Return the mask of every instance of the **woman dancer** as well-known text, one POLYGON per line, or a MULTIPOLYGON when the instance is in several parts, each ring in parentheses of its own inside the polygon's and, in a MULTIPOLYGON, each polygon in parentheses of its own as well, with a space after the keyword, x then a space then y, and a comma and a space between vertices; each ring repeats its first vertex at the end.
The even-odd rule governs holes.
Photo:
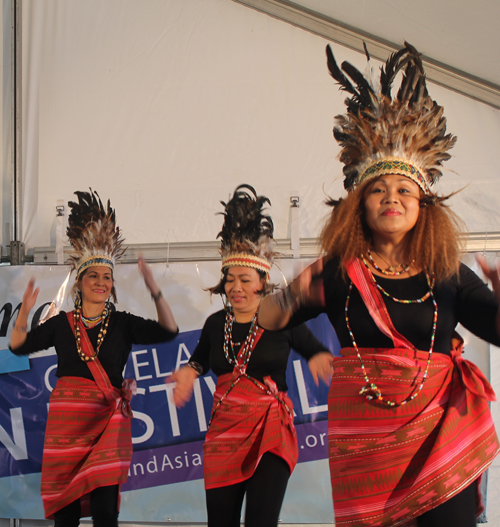
POLYGON ((226 296, 227 308, 210 316, 204 325, 200 340, 187 366, 180 369, 169 379, 177 382, 174 392, 174 402, 181 407, 190 399, 195 378, 211 370, 218 376, 211 421, 204 445, 204 471, 209 527, 239 527, 243 499, 246 494, 245 526, 250 527, 276 527, 288 480, 299 456, 294 426, 292 401, 286 395, 286 368, 291 346, 307 359, 314 378, 318 383, 318 376, 329 383, 332 356, 304 325, 293 330, 280 332, 264 332, 255 321, 262 297, 274 287, 268 281, 274 255, 273 224, 269 216, 262 215, 262 208, 269 199, 257 195, 252 187, 241 184, 225 207, 224 226, 218 236, 222 238, 222 279, 210 292, 226 296))
POLYGON ((18 356, 55 346, 58 358, 56 386, 51 394, 43 455, 41 489, 46 518, 55 518, 55 527, 77 527, 81 516, 92 515, 94 527, 113 527, 118 525, 119 486, 126 481, 132 454, 130 400, 135 388, 135 381, 123 379, 122 373, 133 344, 149 344, 171 340, 178 332, 174 318, 147 264, 140 258, 139 268, 157 309, 158 322, 112 310, 109 298, 116 302, 113 271, 117 259, 123 254, 121 233, 115 222, 115 214, 108 201, 106 210, 96 192, 77 192, 78 203, 70 202, 71 211, 67 233, 74 250, 71 260, 72 268, 76 270, 76 279, 73 290, 76 308, 70 313, 61 312, 27 333, 28 316, 37 299, 38 291, 30 280, 12 333, 10 350, 18 356))
POLYGON ((407 43, 404 48, 389 58, 381 73, 379 90, 375 88, 350 64, 343 62, 341 71, 328 47, 328 63, 331 74, 351 96, 347 101, 347 115, 336 117, 335 138, 340 142, 347 198, 330 204, 335 207, 320 236, 325 257, 306 270, 285 291, 264 299, 259 314, 259 324, 272 330, 301 322, 326 311, 342 346, 341 357, 334 359, 334 370, 329 397, 329 453, 336 526, 398 526, 415 519, 420 527, 472 527, 481 508, 477 499, 479 478, 500 449, 488 407, 495 394, 478 368, 461 357, 462 348, 454 331, 458 322, 484 340, 499 346, 498 298, 500 291, 498 274, 481 262, 483 270, 494 285, 496 295, 469 269, 460 262, 459 220, 429 188, 441 175, 441 163, 450 157, 447 152, 457 139, 447 133, 443 109, 428 97, 420 54, 407 43), (391 86, 398 71, 404 72, 397 98, 391 99, 391 86), (351 84, 344 72, 356 82, 351 84))

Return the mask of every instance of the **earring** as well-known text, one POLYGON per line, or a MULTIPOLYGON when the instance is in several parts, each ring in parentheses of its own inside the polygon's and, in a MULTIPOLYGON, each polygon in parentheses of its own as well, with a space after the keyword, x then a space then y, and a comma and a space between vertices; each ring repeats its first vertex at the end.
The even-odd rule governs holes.
POLYGON ((77 290, 74 300, 74 306, 75 308, 79 308, 80 307, 82 303, 81 296, 81 291, 79 290, 77 290))

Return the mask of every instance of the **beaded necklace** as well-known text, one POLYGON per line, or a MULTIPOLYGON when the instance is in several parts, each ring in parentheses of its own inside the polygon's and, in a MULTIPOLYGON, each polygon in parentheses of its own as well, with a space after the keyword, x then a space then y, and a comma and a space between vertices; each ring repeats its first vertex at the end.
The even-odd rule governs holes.
POLYGON ((279 392, 274 393, 264 384, 250 376, 246 372, 246 368, 251 356, 259 330, 257 319, 258 312, 257 311, 252 319, 249 331, 244 343, 243 348, 239 353, 235 353, 234 345, 236 345, 232 340, 232 329, 234 321, 234 314, 232 310, 227 310, 226 315, 224 329, 224 341, 223 348, 225 356, 229 363, 237 368, 238 375, 226 392, 219 400, 212 411, 209 423, 210 425, 216 412, 224 400, 238 382, 244 377, 251 381, 256 386, 267 394, 273 396, 283 405, 293 423, 293 414, 279 394, 279 392), (229 343, 234 358, 232 359, 229 354, 229 343))
POLYGON ((345 311, 346 324, 355 350, 359 359, 366 384, 360 391, 360 395, 365 395, 368 401, 375 399, 379 402, 391 407, 396 407, 404 405, 416 398, 422 389, 425 381, 427 378, 431 360, 435 339, 437 324, 438 308, 433 291, 435 279, 430 277, 429 273, 426 271, 426 280, 430 290, 424 296, 419 299, 413 300, 402 300, 394 297, 381 288, 377 283, 373 273, 369 273, 372 279, 377 288, 394 301, 405 304, 420 303, 424 302, 427 298, 431 297, 434 305, 434 312, 431 339, 426 366, 420 385, 405 399, 401 403, 384 398, 377 386, 369 378, 351 328, 349 319, 348 310, 353 284, 350 283, 346 300, 345 311))
POLYGON ((84 325, 88 328, 92 327, 98 324, 103 318, 103 316, 104 312, 97 315, 98 316, 92 317, 85 317, 82 311, 81 314, 81 319, 84 325))
POLYGON ((216 412, 226 397, 240 380, 244 376, 251 380, 255 384, 261 388, 260 384, 246 373, 246 366, 250 359, 254 346, 255 341, 259 328, 256 322, 258 313, 256 312, 251 321, 249 332, 244 342, 243 347, 240 353, 235 353, 234 344, 232 340, 232 330, 235 316, 232 309, 226 311, 224 330, 224 335, 223 350, 227 361, 232 365, 238 368, 239 374, 230 386, 226 392, 219 400, 212 411, 209 424, 211 423, 216 412), (230 344, 233 358, 229 356, 229 346, 230 344))
POLYGON ((74 322, 74 332, 77 350, 81 360, 85 362, 92 361, 97 357, 102 343, 107 332, 107 328, 109 323, 110 314, 107 305, 99 317, 100 318, 106 321, 101 326, 97 340, 97 346, 94 355, 88 356, 81 350, 81 337, 79 323, 82 317, 81 306, 78 302, 73 312, 74 322))
POLYGON ((245 367, 249 361, 253 350, 253 346, 258 329, 258 326, 256 322, 257 316, 257 311, 251 321, 249 332, 244 342, 240 360, 238 357, 239 354, 235 353, 234 345, 232 338, 232 331, 234 320, 234 314, 232 310, 231 311, 227 311, 225 320, 224 331, 224 340, 223 349, 226 358, 231 365, 237 365, 238 363, 239 368, 245 367), (229 352, 229 344, 230 346, 233 357, 230 357, 229 352))
MULTIPOLYGON (((390 298, 395 302, 404 304, 421 303, 426 301, 432 294, 433 289, 435 284, 435 278, 431 278, 426 271, 426 277, 429 288, 429 291, 422 296, 422 297, 418 299, 410 300, 398 299, 389 294, 376 280, 374 274, 370 272, 370 276, 374 284, 381 293, 390 298)), ((363 262, 366 268, 369 270, 369 267, 366 261, 363 258, 363 262)))
MULTIPOLYGON (((414 262, 414 260, 408 264, 399 263, 395 265, 390 266, 386 269, 380 268, 375 262, 372 255, 370 250, 368 250, 367 255, 370 262, 374 269, 385 275, 392 276, 398 276, 408 272, 410 268, 414 262), (401 271, 396 271, 397 267, 401 267, 401 271)), ((361 258, 366 267, 368 267, 368 263, 362 254, 361 258)))

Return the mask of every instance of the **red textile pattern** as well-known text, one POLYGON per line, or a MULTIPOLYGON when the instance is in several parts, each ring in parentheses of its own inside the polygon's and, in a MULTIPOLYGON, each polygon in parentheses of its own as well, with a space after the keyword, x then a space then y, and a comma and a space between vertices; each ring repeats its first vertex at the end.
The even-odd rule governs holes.
MULTIPOLYGON (((452 358, 442 354, 434 354, 428 376, 420 395, 408 404, 394 408, 367 399, 358 393, 364 382, 359 361, 353 348, 341 349, 342 357, 334 358, 334 373, 328 399, 329 419, 329 457, 336 526, 398 526, 441 504, 478 478, 491 463, 500 449, 488 404, 494 397, 491 387, 478 369, 460 357, 461 348, 452 352, 452 358)), ((359 349, 370 377, 387 397, 399 401, 403 400, 419 382, 419 375, 425 368, 428 352, 397 348, 393 349, 359 349)))
MULTIPOLYGON (((46 518, 52 517, 54 513, 78 498, 84 498, 89 492, 98 487, 125 483, 132 455, 130 419, 122 414, 120 405, 115 404, 121 392, 114 387, 116 401, 111 406, 96 383, 86 379, 74 377, 64 377, 59 379, 51 395, 44 447, 42 469, 41 492, 46 518)), ((89 515, 88 500, 82 499, 82 517, 89 515)))
MULTIPOLYGON (((87 363, 95 382, 77 377, 64 377, 58 380, 57 384, 51 395, 43 455, 41 493, 47 518, 76 499, 81 498, 81 512, 83 517, 89 516, 89 492, 98 487, 125 483, 132 455, 132 445, 130 425, 131 414, 130 401, 132 396, 136 391, 136 382, 132 379, 124 380, 121 391, 112 386, 108 376, 98 359, 81 320, 79 320, 81 340, 81 348, 84 354, 94 359, 87 363)), ((66 315, 73 332, 75 326, 73 311, 66 315)))
POLYGON ((224 396, 223 405, 215 414, 207 433, 204 445, 204 476, 206 489, 231 485, 246 480, 252 476, 263 454, 270 452, 282 457, 288 464, 292 473, 298 458, 298 449, 295 429, 288 409, 293 417, 293 403, 283 392, 277 392, 276 387, 270 379, 266 382, 265 391, 248 378, 236 372, 219 376, 214 399, 214 409, 220 399, 224 396), (229 388, 238 376, 239 380, 228 393, 229 388))

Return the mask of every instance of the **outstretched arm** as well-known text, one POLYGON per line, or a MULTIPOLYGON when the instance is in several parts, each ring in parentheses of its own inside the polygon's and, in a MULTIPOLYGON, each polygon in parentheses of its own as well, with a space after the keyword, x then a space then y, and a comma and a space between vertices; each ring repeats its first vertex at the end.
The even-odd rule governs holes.
POLYGON ((36 302, 39 292, 39 288, 35 288, 35 281, 32 277, 30 280, 23 296, 22 304, 12 331, 10 346, 13 349, 17 349, 25 343, 27 336, 29 314, 36 302))
POLYGON ((323 260, 319 259, 302 271, 292 282, 288 287, 275 294, 266 296, 263 300, 259 309, 258 320, 259 325, 268 330, 278 330, 284 328, 288 323, 295 310, 303 304, 320 305, 324 305, 324 296, 322 282, 314 280, 323 270, 323 260))
POLYGON ((146 286, 150 292, 156 307, 159 324, 165 329, 173 333, 177 333, 177 325, 171 310, 154 278, 150 267, 141 255, 139 259, 138 265, 146 286))

